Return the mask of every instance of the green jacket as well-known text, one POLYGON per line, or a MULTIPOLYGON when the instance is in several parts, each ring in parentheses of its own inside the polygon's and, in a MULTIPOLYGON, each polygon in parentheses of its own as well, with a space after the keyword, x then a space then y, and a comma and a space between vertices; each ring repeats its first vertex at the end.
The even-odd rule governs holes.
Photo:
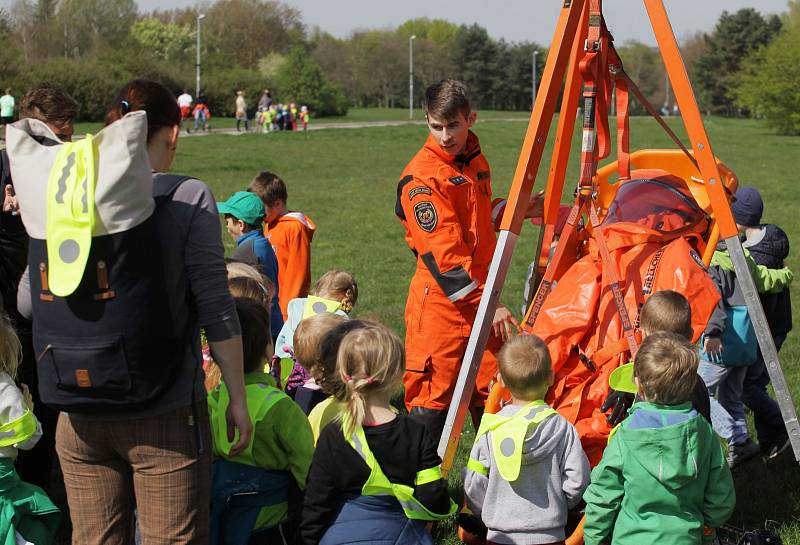
POLYGON ((586 502, 585 545, 612 543, 616 545, 655 543, 662 545, 697 545, 704 542, 710 543, 713 535, 704 536, 704 527, 717 528, 727 520, 735 507, 735 492, 730 471, 725 460, 719 440, 706 420, 691 408, 691 404, 667 406, 641 402, 634 405, 630 415, 620 426, 610 441, 599 464, 592 473, 592 480, 583 497, 586 502))
MULTIPOLYGON (((275 380, 267 374, 255 372, 243 375, 248 392, 248 406, 250 410, 250 398, 253 391, 263 391, 264 395, 272 392, 282 397, 269 411, 267 416, 255 424, 252 435, 252 449, 249 457, 243 453, 232 457, 224 454, 219 444, 215 440, 214 447, 214 455, 232 461, 270 470, 290 472, 301 490, 305 489, 305 485, 314 449, 313 437, 307 417, 293 400, 275 388, 275 380)), ((289 505, 283 504, 263 508, 255 524, 255 529, 274 526, 286 519, 289 505)), ((220 406, 220 388, 224 388, 224 384, 208 393, 209 410, 213 421, 215 413, 228 408, 220 406)))

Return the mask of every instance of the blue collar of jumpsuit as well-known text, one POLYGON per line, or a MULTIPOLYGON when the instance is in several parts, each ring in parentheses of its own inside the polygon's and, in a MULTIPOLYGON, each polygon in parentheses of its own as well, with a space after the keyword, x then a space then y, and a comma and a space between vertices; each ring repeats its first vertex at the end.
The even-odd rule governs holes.
POLYGON ((646 402, 636 402, 631 410, 631 413, 628 419, 627 429, 649 429, 660 428, 680 424, 699 415, 692 407, 691 401, 677 405, 664 405, 646 402))
POLYGON ((237 247, 241 245, 247 241, 258 236, 262 232, 259 230, 253 230, 245 233, 236 240, 237 247))

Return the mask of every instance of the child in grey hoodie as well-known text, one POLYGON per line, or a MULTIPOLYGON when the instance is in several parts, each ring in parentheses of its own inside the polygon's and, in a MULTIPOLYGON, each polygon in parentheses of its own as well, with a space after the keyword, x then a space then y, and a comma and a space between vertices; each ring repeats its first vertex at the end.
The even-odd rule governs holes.
POLYGON ((499 382, 512 393, 512 402, 498 413, 484 415, 467 466, 464 485, 467 506, 488 527, 487 542, 509 545, 563 544, 568 510, 579 502, 590 477, 589 465, 575 428, 542 400, 553 379, 552 365, 547 347, 541 339, 532 335, 523 335, 509 340, 498 354, 499 382))

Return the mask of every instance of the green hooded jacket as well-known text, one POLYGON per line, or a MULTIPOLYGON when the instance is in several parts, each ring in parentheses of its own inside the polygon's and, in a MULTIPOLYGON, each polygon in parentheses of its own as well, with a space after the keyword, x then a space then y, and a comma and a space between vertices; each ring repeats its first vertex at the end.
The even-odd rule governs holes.
POLYGON ((649 543, 664 545, 696 545, 712 542, 713 532, 707 530, 704 537, 704 526, 712 530, 724 523, 732 513, 735 505, 735 492, 731 474, 724 457, 719 440, 706 420, 691 408, 691 403, 669 406, 640 402, 633 406, 631 413, 611 439, 598 466, 593 470, 591 483, 583 496, 586 502, 585 545, 605 543, 639 545, 649 543))

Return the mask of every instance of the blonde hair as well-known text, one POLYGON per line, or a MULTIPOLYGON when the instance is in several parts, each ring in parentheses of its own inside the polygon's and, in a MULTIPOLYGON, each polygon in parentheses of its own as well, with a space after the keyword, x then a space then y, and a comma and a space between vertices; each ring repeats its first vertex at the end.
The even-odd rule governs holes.
POLYGON ((250 278, 258 282, 264 289, 268 297, 269 305, 276 294, 275 286, 269 278, 262 274, 253 266, 237 261, 230 261, 226 263, 227 277, 229 281, 235 278, 250 278))
POLYGON ((293 339, 294 352, 296 361, 310 373, 319 384, 320 369, 322 365, 321 341, 326 334, 334 329, 342 322, 347 319, 343 316, 331 313, 321 313, 302 320, 295 331, 293 339))
POLYGON ((686 297, 676 291, 664 290, 652 294, 643 305, 640 312, 640 328, 649 335, 661 331, 668 331, 679 335, 691 341, 694 336, 692 326, 691 307, 686 297))
POLYGON ((505 343, 498 354, 498 365, 500 373, 506 386, 515 397, 527 398, 531 394, 538 394, 548 387, 553 377, 551 358, 546 344, 538 337, 534 335, 524 334, 513 338, 505 343))
POLYGON ((269 312, 271 301, 271 297, 265 286, 257 280, 246 276, 229 278, 228 283, 229 290, 232 296, 236 298, 244 298, 253 300, 259 303, 269 312))
POLYGON ((14 380, 22 355, 21 344, 15 331, 10 322, 5 314, 0 313, 0 371, 7 373, 14 380))
POLYGON ((340 377, 346 386, 344 419, 343 426, 346 436, 351 436, 355 430, 362 426, 366 410, 366 397, 372 393, 396 389, 400 384, 405 367, 405 357, 403 344, 399 338, 386 327, 376 322, 364 322, 362 326, 346 334, 342 340, 337 353, 337 365, 340 377))
POLYGON ((320 277, 311 293, 314 295, 327 298, 341 302, 342 310, 349 315, 355 305, 358 297, 358 285, 353 275, 349 272, 338 270, 332 270, 327 272, 320 277))
POLYGON ((638 378, 640 392, 647 401, 665 405, 676 405, 689 401, 696 383, 699 357, 695 348, 684 336, 670 332, 656 332, 646 337, 638 350, 634 364, 634 377, 638 378))

